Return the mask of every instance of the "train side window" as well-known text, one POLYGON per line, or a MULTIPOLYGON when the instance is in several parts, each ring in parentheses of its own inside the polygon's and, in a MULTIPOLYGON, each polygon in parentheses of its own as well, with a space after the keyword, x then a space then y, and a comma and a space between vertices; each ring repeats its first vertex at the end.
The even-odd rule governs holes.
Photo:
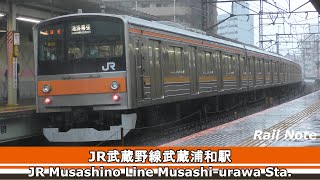
POLYGON ((169 58, 169 68, 171 73, 183 74, 185 71, 184 61, 183 56, 182 57, 183 52, 182 48, 178 47, 176 47, 170 46, 168 50, 169 58))
POLYGON ((136 64, 137 67, 141 67, 141 57, 140 59, 138 58, 140 55, 140 46, 139 48, 140 41, 136 39, 134 43, 134 52, 135 50, 134 56, 136 64))
POLYGON ((189 57, 189 61, 192 63, 195 63, 196 59, 196 48, 194 47, 190 47, 189 57))
POLYGON ((217 64, 218 52, 214 52, 212 55, 213 70, 213 73, 217 72, 217 64))
POLYGON ((244 73, 245 75, 245 68, 244 63, 245 61, 245 57, 241 57, 240 60, 240 69, 243 75, 244 73))
POLYGON ((212 53, 210 52, 206 52, 205 55, 206 60, 207 64, 207 73, 212 74, 213 74, 213 64, 212 53))
POLYGON ((205 52, 203 51, 200 52, 201 66, 201 70, 202 74, 206 74, 207 70, 207 65, 205 57, 206 58, 205 56, 205 52))
POLYGON ((232 56, 228 56, 228 66, 229 64, 228 69, 228 73, 231 74, 233 70, 232 69, 233 61, 232 63, 233 59, 232 56))
POLYGON ((225 67, 225 70, 226 74, 230 74, 232 71, 232 56, 230 55, 223 55, 223 59, 225 67))
POLYGON ((168 49, 169 63, 169 68, 171 73, 175 73, 175 60, 174 47, 169 47, 168 49))
POLYGON ((212 57, 212 53, 211 52, 207 52, 203 51, 201 53, 202 69, 203 74, 213 74, 214 70, 212 69, 214 69, 214 65, 212 57))
POLYGON ((253 73, 254 71, 254 58, 253 56, 250 60, 249 65, 250 69, 250 73, 253 73))
POLYGON ((158 41, 154 41, 154 55, 156 62, 160 62, 160 42, 158 41))
POLYGON ((247 61, 247 72, 250 73, 251 73, 251 68, 252 70, 251 65, 251 58, 248 58, 247 61))
POLYGON ((184 64, 182 54, 183 53, 182 48, 176 47, 175 48, 175 57, 176 69, 176 73, 180 73, 183 74, 184 72, 184 64))
POLYGON ((233 73, 233 75, 236 70, 237 63, 238 55, 234 55, 236 56, 232 56, 232 66, 231 73, 233 73))
POLYGON ((256 67, 257 73, 261 73, 262 72, 261 63, 261 59, 257 59, 256 62, 256 67))

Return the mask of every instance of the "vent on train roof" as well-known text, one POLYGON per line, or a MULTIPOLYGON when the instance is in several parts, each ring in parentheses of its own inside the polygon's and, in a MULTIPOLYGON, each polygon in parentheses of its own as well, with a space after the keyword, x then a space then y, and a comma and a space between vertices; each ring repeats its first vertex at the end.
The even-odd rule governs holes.
POLYGON ((189 31, 198 33, 206 35, 206 32, 199 29, 198 29, 187 27, 181 24, 170 21, 153 21, 155 22, 166 25, 181 29, 187 30, 189 31))

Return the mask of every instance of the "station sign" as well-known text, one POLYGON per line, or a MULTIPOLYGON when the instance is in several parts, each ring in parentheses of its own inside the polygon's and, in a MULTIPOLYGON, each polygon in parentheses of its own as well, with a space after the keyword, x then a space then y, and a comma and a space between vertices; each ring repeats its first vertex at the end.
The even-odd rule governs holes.
POLYGON ((13 44, 14 45, 18 46, 19 44, 20 46, 20 33, 14 33, 13 44))

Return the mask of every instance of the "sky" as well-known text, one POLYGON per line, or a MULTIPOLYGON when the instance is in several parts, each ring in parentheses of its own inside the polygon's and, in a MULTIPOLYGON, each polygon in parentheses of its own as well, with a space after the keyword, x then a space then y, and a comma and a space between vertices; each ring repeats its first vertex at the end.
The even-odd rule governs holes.
MULTIPOLYGON (((314 30, 318 31, 318 13, 311 12, 307 13, 292 13, 282 14, 264 15, 263 18, 263 34, 268 35, 279 33, 287 34, 292 33, 306 33, 310 32, 309 29, 312 25, 314 30), (276 23, 273 26, 272 22, 276 23), (300 25, 293 25, 298 24, 300 25)), ((290 1, 290 10, 292 11, 304 4, 308 3, 295 11, 296 12, 311 11, 315 11, 315 9, 311 3, 307 1, 309 0, 268 0, 268 2, 280 8, 284 10, 289 11, 289 1, 290 1)), ((291 54, 299 50, 293 49, 298 47, 297 41, 300 41, 305 38, 305 35, 295 35, 291 36, 279 36, 280 44, 280 54, 285 55, 289 52, 291 54), (293 42, 295 43, 288 43, 293 42)), ((221 2, 227 0, 218 0, 221 1, 217 4, 218 8, 218 14, 222 14, 227 13, 223 11, 231 12, 231 3, 221 2)), ((259 15, 254 15, 254 31, 255 35, 254 40, 256 46, 259 46, 259 15)), ((271 47, 265 50, 276 52, 276 47, 274 41, 276 40, 276 36, 265 36, 263 40, 273 40, 272 44, 268 42, 264 43, 264 48, 271 47)), ((249 6, 250 10, 250 14, 255 14, 259 11, 259 1, 248 1, 249 6)), ((263 12, 279 12, 279 9, 265 2, 263 4, 263 12)))

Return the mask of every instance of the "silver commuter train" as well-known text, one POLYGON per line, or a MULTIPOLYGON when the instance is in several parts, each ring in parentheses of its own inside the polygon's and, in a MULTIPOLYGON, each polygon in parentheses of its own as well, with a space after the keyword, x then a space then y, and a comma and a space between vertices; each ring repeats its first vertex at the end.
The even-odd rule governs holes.
POLYGON ((62 16, 41 22, 34 27, 34 39, 35 71, 37 86, 37 113, 47 113, 50 118, 49 127, 42 129, 45 136, 50 142, 78 142, 116 140, 121 138, 120 132, 122 127, 124 135, 136 127, 137 117, 137 109, 154 105, 159 105, 181 101, 249 91, 302 82, 301 68, 298 64, 278 55, 260 50, 253 47, 162 24, 128 16, 91 13, 84 13, 62 16))

